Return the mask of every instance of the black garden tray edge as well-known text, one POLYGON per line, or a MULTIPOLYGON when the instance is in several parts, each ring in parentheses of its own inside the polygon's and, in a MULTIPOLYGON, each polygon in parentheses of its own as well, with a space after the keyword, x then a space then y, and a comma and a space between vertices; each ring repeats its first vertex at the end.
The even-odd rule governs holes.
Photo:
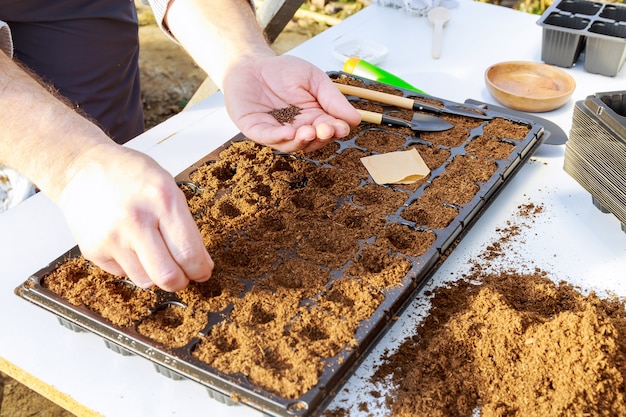
MULTIPOLYGON (((227 404, 242 403, 271 416, 318 416, 367 354, 390 326, 396 316, 406 308, 429 277, 433 275, 445 259, 446 255, 453 250, 502 189, 541 144, 544 130, 542 126, 533 121, 486 109, 487 114, 530 125, 531 131, 521 145, 498 169, 485 189, 481 189, 471 202, 464 206, 453 223, 437 233, 438 237, 432 248, 419 258, 420 270, 412 269, 404 279, 401 288, 393 288, 366 324, 359 327, 356 337, 358 344, 356 348, 345 347, 336 357, 330 359, 318 385, 297 399, 285 399, 264 391, 234 377, 224 374, 194 361, 181 360, 179 352, 158 347, 150 340, 135 332, 131 333, 113 326, 98 315, 83 307, 76 307, 40 286, 41 279, 51 272, 59 262, 79 254, 78 247, 74 248, 34 274, 15 290, 17 295, 53 313, 64 326, 76 331, 89 331, 103 338, 107 346, 121 354, 134 354, 153 362, 158 372, 173 379, 189 379, 205 386, 211 397, 227 404)), ((214 158, 234 141, 243 139, 241 133, 199 161, 199 163, 214 158)), ((197 162, 177 176, 177 180, 184 181, 188 174, 196 168, 197 162)), ((398 89, 406 96, 420 96, 412 91, 398 89)), ((355 78, 360 77, 331 71, 330 76, 346 75, 355 78)), ((363 79, 366 84, 375 82, 363 79)), ((438 99, 443 102, 453 103, 447 100, 438 99)))

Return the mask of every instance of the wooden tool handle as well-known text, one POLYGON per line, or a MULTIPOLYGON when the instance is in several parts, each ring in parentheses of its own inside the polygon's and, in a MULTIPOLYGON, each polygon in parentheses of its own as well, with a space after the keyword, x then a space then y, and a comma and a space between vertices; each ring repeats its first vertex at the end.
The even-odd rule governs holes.
POLYGON ((374 112, 365 110, 357 109, 357 111, 361 116, 361 121, 364 122, 372 123, 377 124, 381 124, 383 115, 379 113, 374 112))
POLYGON ((414 100, 400 96, 367 89, 343 84, 335 83, 337 87, 343 94, 350 95, 369 100, 375 101, 381 103, 395 106, 406 109, 413 109, 414 100))

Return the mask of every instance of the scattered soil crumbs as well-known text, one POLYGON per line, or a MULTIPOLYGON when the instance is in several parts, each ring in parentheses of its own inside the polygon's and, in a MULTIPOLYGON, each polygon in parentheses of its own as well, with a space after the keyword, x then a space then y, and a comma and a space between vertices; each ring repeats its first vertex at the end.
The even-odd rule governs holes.
POLYGON ((291 123, 295 118, 301 112, 301 108, 293 105, 289 105, 288 107, 279 109, 274 109, 269 112, 276 120, 284 124, 291 123))
MULTIPOLYGON (((206 365, 211 370, 257 391, 262 390, 290 400, 300 397, 316 386, 323 375, 327 381, 348 355, 359 354, 359 337, 366 337, 373 314, 387 315, 387 297, 404 295, 415 287, 416 273, 425 265, 430 265, 441 256, 434 242, 447 236, 441 229, 458 220, 457 216, 497 172, 499 160, 504 159, 525 139, 530 127, 499 119, 488 121, 450 116, 455 131, 423 135, 406 128, 360 124, 349 136, 313 153, 280 154, 243 138, 199 162, 181 183, 190 211, 216 264, 210 281, 192 284, 178 293, 139 289, 119 278, 107 274, 80 258, 65 262, 42 280, 42 285, 75 305, 94 311, 113 324, 174 355, 184 351, 184 359, 193 358, 194 366, 206 365), (431 170, 430 176, 413 185, 376 185, 359 159, 365 156, 416 147, 431 170), (487 146, 470 147, 474 140, 484 140, 487 146), (487 128, 494 122, 499 128, 487 128)), ((293 106, 271 113, 279 120, 288 124, 301 110, 293 106)), ((377 105, 358 101, 354 106, 377 105)), ((410 118, 411 112, 396 112, 410 118)))
MULTIPOLYGON (((509 241, 519 235, 524 225, 509 223, 506 228, 499 229, 500 239, 491 244, 461 279, 447 286, 438 287, 432 294, 430 312, 418 325, 413 336, 404 341, 397 350, 387 353, 371 379, 373 384, 388 387, 387 406, 393 417, 406 416, 477 416, 626 416, 626 313, 624 301, 615 297, 600 298, 594 291, 584 296, 580 290, 565 282, 554 283, 548 273, 537 268, 528 272, 517 272, 515 268, 493 271, 489 261, 505 254, 509 241)), ((542 206, 530 203, 518 206, 519 216, 529 221, 544 210, 542 206)), ((350 416, 349 409, 339 408, 325 413, 326 417, 350 416)))

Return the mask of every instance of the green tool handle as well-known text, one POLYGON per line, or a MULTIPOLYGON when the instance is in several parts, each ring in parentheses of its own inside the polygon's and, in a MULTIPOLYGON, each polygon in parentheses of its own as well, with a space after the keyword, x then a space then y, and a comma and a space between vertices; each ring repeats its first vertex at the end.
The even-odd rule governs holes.
POLYGON ((416 93, 426 94, 425 92, 413 86, 404 80, 395 75, 388 72, 377 66, 359 58, 353 57, 345 61, 343 68, 344 72, 360 76, 367 79, 376 81, 400 88, 418 92, 416 93))

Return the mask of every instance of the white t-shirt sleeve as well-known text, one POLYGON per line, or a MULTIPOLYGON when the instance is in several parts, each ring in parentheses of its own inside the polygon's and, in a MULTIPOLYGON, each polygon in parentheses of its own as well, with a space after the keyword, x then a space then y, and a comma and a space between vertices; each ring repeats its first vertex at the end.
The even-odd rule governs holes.
MULTIPOLYGON (((169 5, 172 0, 139 0, 144 4, 149 5, 151 8, 156 21, 158 25, 171 39, 175 41, 175 38, 164 23, 165 16, 167 13, 169 5)), ((249 3, 254 10, 256 10, 254 0, 248 0, 249 3)))
POLYGON ((13 45, 10 28, 4 21, 0 21, 0 49, 11 58, 13 55, 13 45))

